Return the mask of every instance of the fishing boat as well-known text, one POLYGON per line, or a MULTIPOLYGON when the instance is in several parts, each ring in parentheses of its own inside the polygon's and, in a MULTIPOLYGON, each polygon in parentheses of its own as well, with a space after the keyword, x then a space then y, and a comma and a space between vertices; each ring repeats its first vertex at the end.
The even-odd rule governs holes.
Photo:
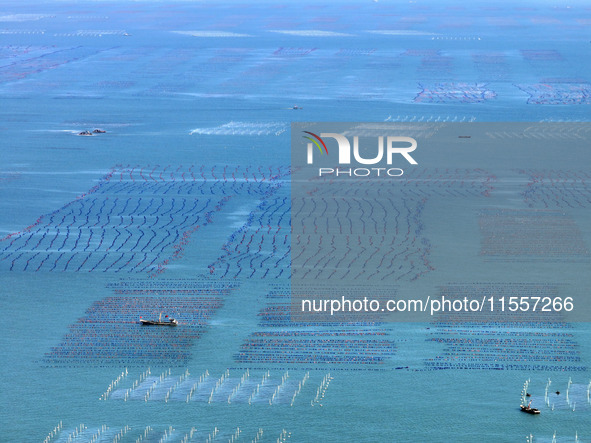
POLYGON ((158 320, 144 320, 141 316, 140 319, 140 324, 142 325, 149 326, 153 325, 154 326, 176 326, 178 325, 178 321, 176 319, 172 318, 169 319, 167 314, 165 317, 166 320, 162 321, 162 314, 160 314, 158 320))
POLYGON ((522 412, 526 412, 527 413, 537 415, 535 414, 540 414, 540 410, 536 408, 532 408, 531 405, 531 400, 527 406, 526 406, 522 404, 520 407, 522 412))

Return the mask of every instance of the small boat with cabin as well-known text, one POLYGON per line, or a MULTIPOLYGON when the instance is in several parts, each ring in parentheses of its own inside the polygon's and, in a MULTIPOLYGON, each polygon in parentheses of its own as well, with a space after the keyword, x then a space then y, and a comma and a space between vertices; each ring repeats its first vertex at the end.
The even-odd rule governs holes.
POLYGON ((526 413, 533 414, 535 415, 540 414, 540 410, 536 408, 532 408, 531 406, 531 402, 532 402, 531 400, 527 406, 523 405, 520 405, 521 411, 526 413))
POLYGON ((141 316, 140 319, 140 324, 143 326, 176 326, 178 325, 178 321, 176 319, 172 318, 169 319, 167 314, 165 317, 166 320, 162 321, 162 315, 160 312, 159 319, 157 320, 144 320, 141 316))

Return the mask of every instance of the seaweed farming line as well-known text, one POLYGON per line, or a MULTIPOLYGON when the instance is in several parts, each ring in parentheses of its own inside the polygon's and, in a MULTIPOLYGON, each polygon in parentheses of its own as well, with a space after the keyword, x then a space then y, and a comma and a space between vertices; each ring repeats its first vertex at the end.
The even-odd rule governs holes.
POLYGON ((162 443, 174 441, 184 443, 195 442, 210 443, 214 441, 227 441, 228 443, 241 442, 259 443, 264 441, 281 443, 292 437, 292 433, 283 427, 280 432, 276 430, 265 430, 261 427, 251 426, 235 426, 237 427, 219 426, 193 426, 189 429, 177 427, 170 425, 166 428, 155 425, 148 425, 142 428, 128 425, 121 426, 95 425, 81 423, 73 427, 65 427, 61 419, 57 426, 44 437, 43 443, 105 443, 109 442, 116 443, 136 443, 149 442, 162 443))
POLYGON ((520 257, 526 259, 541 259, 545 260, 554 258, 561 259, 588 259, 590 252, 584 240, 582 233, 574 219, 562 211, 555 210, 517 209, 484 209, 479 212, 479 224, 481 235, 481 248, 480 255, 496 257, 502 260, 514 257, 520 257))
POLYGON ((323 273, 322 278, 372 278, 375 271, 367 272, 369 262, 382 262, 386 267, 378 272, 381 279, 416 279, 433 269, 429 260, 430 242, 422 235, 424 228, 421 214, 429 196, 457 197, 474 196, 489 196, 495 178, 484 170, 436 169, 416 171, 400 184, 399 194, 396 198, 370 185, 315 187, 306 198, 284 196, 285 192, 279 190, 274 198, 262 202, 248 217, 246 223, 234 232, 222 247, 224 253, 208 266, 211 275, 238 278, 283 278, 286 267, 295 262, 294 271, 312 275, 323 273), (295 236, 290 235, 291 227, 295 230, 295 236))
MULTIPOLYGON (((292 309, 290 295, 290 287, 278 285, 266 295, 267 303, 258 313, 260 330, 252 332, 242 343, 239 350, 234 356, 235 363, 260 366, 269 365, 287 365, 292 368, 301 368, 305 365, 313 365, 320 369, 324 368, 332 370, 352 370, 381 368, 393 360, 397 350, 397 342, 387 337, 388 331, 371 316, 341 314, 329 319, 325 318, 317 318, 292 309)), ((390 286, 379 293, 375 291, 375 297, 390 298, 395 288, 390 286)), ((314 294, 321 295, 321 288, 314 286, 314 294)), ((303 293, 311 293, 302 287, 303 293)))
POLYGON ((388 187, 377 187, 370 181, 356 181, 352 183, 341 183, 319 179, 310 181, 308 188, 301 190, 292 200, 292 278, 385 280, 386 281, 409 280, 413 281, 434 270, 430 260, 431 242, 425 235, 425 225, 423 212, 432 197, 490 197, 496 177, 482 169, 443 169, 435 168, 414 171, 398 183, 396 195, 387 191, 388 187))
POLYGON ((288 130, 288 124, 284 122, 258 123, 242 122, 232 121, 216 127, 198 128, 191 130, 190 134, 209 135, 229 135, 250 136, 273 135, 277 136, 282 134, 288 130))
POLYGON ((582 383, 574 384, 571 376, 565 384, 563 388, 554 383, 549 377, 543 390, 543 394, 530 389, 531 385, 531 379, 525 380, 520 396, 521 404, 527 404, 531 402, 533 407, 542 410, 550 411, 569 410, 573 412, 580 411, 591 411, 591 378, 587 384, 582 383))
POLYGON ((269 370, 263 372, 247 369, 237 375, 227 370, 218 377, 212 376, 209 370, 205 370, 198 376, 191 375, 188 369, 180 374, 173 374, 172 369, 165 370, 159 375, 153 375, 150 368, 141 373, 132 381, 128 377, 128 369, 126 368, 120 375, 112 381, 98 399, 104 401, 113 401, 134 402, 138 401, 149 402, 157 401, 167 403, 172 402, 218 404, 239 404, 276 406, 299 405, 322 406, 326 396, 330 382, 335 379, 328 373, 321 377, 318 372, 307 372, 285 370, 282 374, 269 370))
POLYGON ((85 316, 70 326, 59 345, 53 347, 44 356, 41 362, 46 367, 71 367, 90 366, 108 367, 124 365, 129 366, 136 366, 154 362, 176 366, 185 364, 191 357, 191 349, 195 340, 199 339, 207 329, 210 320, 217 310, 223 305, 225 297, 231 292, 231 288, 210 289, 205 282, 195 290, 186 284, 181 293, 163 294, 159 296, 121 296, 107 297, 93 303, 87 310, 85 316), (154 328, 141 325, 139 320, 143 317, 150 319, 157 319, 164 313, 168 317, 177 319, 178 326, 174 328, 154 328))
POLYGON ((581 170, 542 170, 528 169, 526 170, 518 170, 520 174, 527 176, 528 181, 525 189, 522 193, 524 201, 530 208, 588 208, 591 204, 591 176, 589 171, 581 170))
POLYGON ((528 443, 552 443, 565 442, 563 443, 569 442, 578 443, 582 441, 579 436, 578 431, 575 431, 574 436, 568 436, 564 437, 558 434, 555 430, 551 437, 543 437, 535 436, 535 438, 533 433, 531 433, 527 436, 525 442, 528 443))
POLYGON ((278 190, 274 197, 264 200, 250 213, 242 226, 233 232, 222 246, 222 253, 217 260, 208 265, 209 274, 221 278, 251 278, 256 277, 263 278, 288 278, 288 270, 291 263, 290 255, 291 251, 291 206, 289 198, 284 190, 278 190))
MULTIPOLYGON (((591 385, 591 380, 586 384, 574 384, 570 376, 565 388, 562 391, 555 385, 549 377, 546 383, 543 395, 531 389, 531 379, 527 379, 524 383, 520 395, 520 404, 536 409, 544 414, 557 414, 560 412, 566 412, 573 413, 583 411, 588 413, 591 409, 591 401, 590 397, 591 385)), ((526 438, 526 443, 543 442, 556 443, 559 441, 572 441, 567 437, 557 437, 557 433, 555 430, 551 438, 535 437, 531 432, 526 438)), ((573 442, 579 442, 579 433, 575 431, 573 442)))
MULTIPOLYGON (((582 358, 579 345, 573 333, 573 326, 565 321, 561 313, 530 312, 524 313, 505 313, 502 320, 492 312, 440 313, 433 318, 427 341, 438 345, 438 354, 433 358, 424 359, 424 370, 444 370, 455 369, 478 370, 525 370, 586 372, 588 368, 582 358)), ((553 296, 565 289, 564 285, 555 284, 545 283, 480 283, 450 284, 439 287, 439 294, 452 299, 472 298, 490 294, 507 295, 518 293, 538 297, 553 296)))
MULTIPOLYGON (((440 82, 442 83, 429 84, 425 85, 418 83, 421 90, 414 99, 414 102, 421 103, 479 103, 491 100, 497 97, 497 93, 487 88, 487 83, 470 83, 440 82)), ((444 60, 433 57, 432 62, 437 63, 444 60)))
POLYGON ((391 114, 383 120, 386 122, 434 122, 473 122, 477 120, 477 117, 470 115, 443 115, 439 114, 435 115, 423 115, 419 114, 415 115, 396 115, 395 117, 391 114))
POLYGON ((216 214, 223 211, 233 197, 243 195, 256 201, 270 197, 282 185, 276 180, 289 173, 289 169, 258 168, 222 167, 205 170, 203 166, 198 170, 192 166, 187 169, 156 166, 152 167, 116 167, 95 186, 86 193, 52 213, 39 217, 35 223, 22 231, 10 234, 0 240, 0 265, 10 270, 35 271, 61 271, 146 272, 152 277, 164 272, 170 263, 181 258, 192 236, 213 222, 216 214))

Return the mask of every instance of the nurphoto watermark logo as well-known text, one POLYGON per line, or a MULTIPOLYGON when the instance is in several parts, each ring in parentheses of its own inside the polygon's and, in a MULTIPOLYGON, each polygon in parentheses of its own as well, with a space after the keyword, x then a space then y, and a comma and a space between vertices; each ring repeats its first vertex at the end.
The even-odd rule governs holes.
POLYGON ((418 164, 411 154, 417 147, 417 142, 414 138, 402 136, 389 136, 363 137, 366 139, 377 138, 370 150, 372 156, 367 156, 367 148, 363 154, 360 145, 359 136, 345 136, 344 134, 329 132, 317 134, 309 131, 302 131, 305 135, 301 136, 307 141, 306 163, 310 166, 314 164, 315 155, 327 156, 334 151, 334 140, 337 145, 336 155, 332 154, 335 158, 330 160, 338 162, 338 166, 318 167, 318 176, 341 176, 356 177, 383 176, 398 177, 404 175, 404 170, 398 167, 392 167, 395 159, 399 160, 399 155, 411 165, 418 164), (330 151, 327 145, 332 145, 330 151), (377 152, 374 150, 377 143, 377 152))

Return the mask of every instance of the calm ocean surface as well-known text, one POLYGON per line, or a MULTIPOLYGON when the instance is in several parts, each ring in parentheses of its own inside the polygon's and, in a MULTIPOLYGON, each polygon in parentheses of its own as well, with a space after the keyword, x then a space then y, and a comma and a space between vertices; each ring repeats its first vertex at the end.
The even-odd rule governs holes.
MULTIPOLYGON (((587 2, 390 2, 381 0, 334 3, 124 2, 4 2, 0 7, 0 305, 5 324, 0 339, 0 442, 266 441, 325 442, 516 442, 591 441, 591 326, 554 315, 510 323, 477 320, 457 325, 435 317, 431 323, 303 324, 286 319, 290 282, 291 122, 401 122, 414 124, 467 123, 453 128, 471 131, 468 122, 588 122, 591 99, 590 41, 591 5, 587 2), (145 332, 138 324, 138 316, 155 317, 161 312, 179 318, 179 328, 145 332), (525 382, 533 405, 543 412, 537 417, 518 411, 525 382), (107 131, 85 137, 76 134, 97 128, 107 131)), ((545 134, 490 130, 487 142, 464 145, 452 153, 437 149, 437 143, 417 149, 416 188, 393 192, 397 218, 385 212, 384 223, 395 228, 405 254, 385 256, 396 276, 393 292, 437 296, 448 291, 477 296, 487 291, 509 295, 562 296, 585 294, 589 288, 591 180, 588 127, 584 123, 545 134), (538 246, 525 254, 521 245, 538 246)), ((380 234, 358 242, 385 243, 380 234)), ((352 226, 363 217, 353 208, 352 226)))

